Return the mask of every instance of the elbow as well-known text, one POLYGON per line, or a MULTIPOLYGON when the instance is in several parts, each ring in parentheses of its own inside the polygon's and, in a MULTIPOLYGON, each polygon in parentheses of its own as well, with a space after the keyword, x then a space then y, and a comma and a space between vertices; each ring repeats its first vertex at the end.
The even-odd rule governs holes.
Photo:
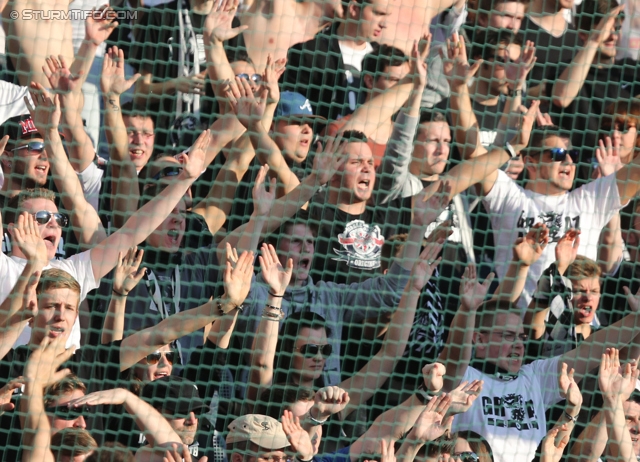
POLYGON ((552 97, 552 101, 553 105, 559 108, 563 108, 563 109, 567 107, 572 103, 573 99, 569 97, 561 95, 557 95, 555 91, 552 97))

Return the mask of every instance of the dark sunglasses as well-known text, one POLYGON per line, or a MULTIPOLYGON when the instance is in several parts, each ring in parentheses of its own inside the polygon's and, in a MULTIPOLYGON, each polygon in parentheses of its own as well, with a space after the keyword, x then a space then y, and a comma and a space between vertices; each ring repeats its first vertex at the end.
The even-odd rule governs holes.
POLYGON ((54 218, 56 222, 62 228, 67 226, 69 221, 67 215, 60 213, 56 213, 43 210, 44 211, 39 211, 33 214, 36 222, 41 225, 47 225, 54 218))
POLYGON ((574 149, 572 150, 568 150, 561 148, 554 148, 550 149, 547 149, 543 152, 549 152, 554 162, 565 162, 567 155, 570 157, 573 163, 577 164, 579 160, 579 156, 580 152, 574 149))
POLYGON ((259 74, 254 74, 250 75, 246 73, 241 73, 236 75, 237 78, 243 79, 250 80, 259 85, 262 81, 262 76, 259 74))
POLYGON ((145 359, 148 365, 154 365, 158 364, 162 356, 164 355, 166 359, 169 364, 173 365, 176 359, 176 352, 172 351, 168 352, 157 352, 147 355, 145 359))
POLYGON ((64 404, 66 405, 46 407, 46 412, 53 415, 57 418, 63 420, 69 421, 77 419, 81 416, 89 414, 91 411, 90 406, 84 406, 75 407, 64 404))
POLYGON ((473 452, 467 451, 469 452, 462 452, 454 454, 454 457, 459 458, 463 462, 476 462, 480 461, 478 455, 473 452))
POLYGON ((176 167, 170 166, 172 167, 166 167, 164 168, 154 176, 151 178, 154 180, 158 180, 162 178, 169 177, 177 176, 183 171, 183 167, 176 167))
POLYGON ((16 151, 24 149, 27 149, 28 151, 39 152, 43 152, 45 147, 45 146, 44 142, 36 141, 31 141, 24 145, 16 147, 11 151, 16 151))
POLYGON ((329 357, 332 352, 332 345, 330 344, 323 345, 311 344, 306 344, 295 350, 299 350, 301 354, 307 358, 311 358, 317 356, 319 352, 325 358, 329 357))

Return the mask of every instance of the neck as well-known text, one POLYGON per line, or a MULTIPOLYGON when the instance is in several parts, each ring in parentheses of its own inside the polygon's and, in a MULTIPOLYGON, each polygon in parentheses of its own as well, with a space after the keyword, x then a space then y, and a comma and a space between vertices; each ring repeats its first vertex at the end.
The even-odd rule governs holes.
POLYGON ((588 324, 580 324, 576 325, 576 333, 582 335, 584 339, 585 339, 589 337, 591 333, 591 326, 588 324))
POLYGON ((559 188, 546 181, 541 181, 529 180, 526 184, 525 189, 533 192, 539 194, 549 196, 559 196, 567 193, 567 191, 559 188))
POLYGON ((366 202, 360 202, 356 203, 339 203, 335 205, 342 211, 351 215, 358 215, 363 213, 366 209, 366 202))
POLYGON ((413 161, 409 167, 409 172, 416 177, 420 178, 423 181, 437 181, 439 178, 439 174, 431 174, 427 172, 422 172, 418 161, 413 161))
POLYGON ((358 49, 363 49, 366 45, 366 41, 358 37, 358 27, 356 23, 348 22, 342 22, 338 27, 337 31, 337 35, 344 46, 351 48, 358 49))

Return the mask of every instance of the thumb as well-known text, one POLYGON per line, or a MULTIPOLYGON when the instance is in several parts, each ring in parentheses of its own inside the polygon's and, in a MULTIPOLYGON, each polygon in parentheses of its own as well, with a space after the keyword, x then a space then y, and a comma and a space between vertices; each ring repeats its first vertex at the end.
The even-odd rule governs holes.
POLYGON ((142 75, 138 73, 134 75, 129 79, 127 80, 127 84, 133 85, 141 76, 142 75))
POLYGON ((471 77, 475 75, 478 70, 480 66, 483 62, 484 61, 483 59, 479 59, 470 67, 468 73, 467 72, 467 77, 471 77))

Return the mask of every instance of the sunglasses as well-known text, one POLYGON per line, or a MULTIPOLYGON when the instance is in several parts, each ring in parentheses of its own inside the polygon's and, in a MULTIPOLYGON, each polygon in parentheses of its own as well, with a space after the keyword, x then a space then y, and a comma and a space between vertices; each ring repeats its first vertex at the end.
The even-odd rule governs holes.
POLYGON ((164 356, 169 364, 173 365, 176 359, 176 352, 171 351, 169 352, 157 352, 147 355, 145 359, 148 365, 154 365, 158 364, 162 356, 164 356))
POLYGON ((46 408, 46 412, 53 415, 57 418, 62 420, 69 421, 74 420, 82 416, 90 413, 91 409, 87 405, 83 406, 75 407, 67 405, 63 405, 59 406, 52 406, 46 408))
POLYGON ((36 222, 41 225, 46 225, 51 222, 52 219, 55 219, 56 223, 62 228, 67 226, 69 221, 67 215, 60 213, 56 213, 43 210, 44 211, 39 211, 33 214, 36 222))
POLYGON ((16 147, 11 151, 16 151, 24 149, 27 149, 28 151, 39 152, 43 152, 45 147, 45 146, 44 142, 36 141, 32 141, 24 145, 16 147))
POLYGON ((183 170, 183 168, 181 167, 174 167, 170 166, 172 167, 166 167, 164 168, 154 176, 151 178, 154 180, 158 180, 162 178, 178 176, 183 170))
POLYGON ((246 73, 241 73, 236 75, 237 78, 243 79, 250 80, 257 84, 263 83, 262 82, 262 76, 259 74, 254 74, 250 75, 246 73))
POLYGON ((463 462, 476 462, 480 461, 478 455, 473 452, 468 451, 466 452, 462 452, 454 454, 454 457, 459 458, 463 462))
POLYGON ((317 356, 319 352, 325 359, 330 356, 332 352, 332 345, 330 344, 323 345, 311 344, 306 344, 295 350, 299 350, 302 355, 307 358, 311 358, 317 356))
POLYGON ((572 150, 568 150, 561 148, 554 148, 550 149, 547 149, 543 151, 550 153, 552 158, 554 162, 564 162, 569 155, 573 163, 578 163, 580 151, 574 149, 572 150))

